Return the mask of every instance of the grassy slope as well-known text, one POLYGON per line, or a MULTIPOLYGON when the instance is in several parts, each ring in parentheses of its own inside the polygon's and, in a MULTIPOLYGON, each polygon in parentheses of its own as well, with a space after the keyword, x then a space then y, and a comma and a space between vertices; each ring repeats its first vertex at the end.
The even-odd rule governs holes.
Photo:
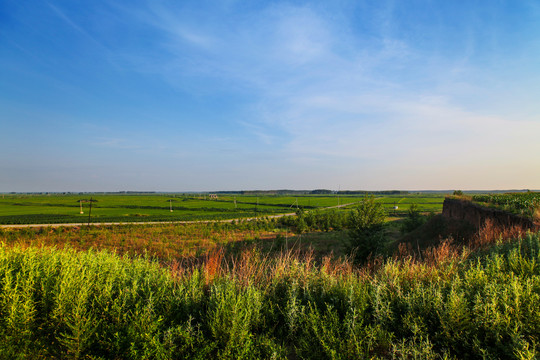
POLYGON ((188 267, 176 263, 168 270, 142 258, 132 260, 104 252, 78 252, 69 249, 0 247, 0 358, 131 358, 135 359, 244 358, 306 358, 315 359, 386 358, 493 358, 518 359, 539 357, 540 330, 540 239, 538 234, 529 234, 522 239, 504 243, 471 254, 445 244, 424 253, 424 262, 418 262, 411 258, 387 261, 377 267, 360 271, 345 261, 326 261, 315 267, 310 256, 297 258, 288 252, 277 258, 267 258, 256 252, 246 252, 234 261, 225 261, 220 253, 213 253, 202 266, 188 267))

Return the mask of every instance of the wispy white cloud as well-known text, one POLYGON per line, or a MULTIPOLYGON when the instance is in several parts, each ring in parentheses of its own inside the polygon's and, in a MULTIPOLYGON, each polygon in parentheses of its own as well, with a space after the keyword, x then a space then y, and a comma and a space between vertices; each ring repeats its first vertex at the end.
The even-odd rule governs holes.
POLYGON ((93 44, 98 46, 102 50, 107 51, 106 47, 93 36, 86 30, 82 27, 75 21, 64 11, 59 7, 54 5, 49 2, 46 2, 47 5, 58 17, 72 28, 82 35, 88 40, 92 42, 93 44))
MULTIPOLYGON (((250 93, 252 101, 239 125, 269 144, 276 141, 276 134, 280 133, 290 142, 280 150, 315 154, 326 152, 347 158, 355 153, 374 153, 377 148, 387 149, 386 140, 423 133, 444 138, 456 127, 464 124, 457 118, 482 119, 483 113, 470 110, 454 101, 456 94, 478 90, 478 85, 468 82, 468 76, 482 71, 471 65, 477 42, 471 29, 464 39, 464 49, 452 58, 445 58, 436 52, 427 53, 414 42, 419 39, 401 36, 395 1, 388 1, 371 10, 374 18, 367 26, 371 32, 365 35, 351 30, 354 25, 351 16, 334 16, 317 5, 296 6, 284 3, 278 3, 240 14, 233 11, 218 14, 223 8, 197 10, 191 7, 150 2, 147 9, 137 9, 136 18, 155 28, 162 35, 155 40, 161 53, 158 61, 151 55, 143 67, 160 75, 179 88, 189 86, 186 77, 198 79, 205 83, 203 91, 237 92, 250 93), (360 147, 353 139, 372 133, 360 147), (333 145, 313 148, 308 139, 315 143, 333 145)), ((387 155, 387 150, 380 150, 381 158, 387 155)), ((230 10, 237 6, 233 3, 225 7, 230 10)))
POLYGON ((485 7, 472 2, 364 1, 349 0, 296 2, 274 1, 250 1, 190 2, 159 0, 71 3, 48 0, 40 6, 30 7, 10 1, 7 21, 1 25, 7 47, 2 60, 6 82, 3 107, 7 124, 6 152, 27 154, 11 164, 58 163, 93 163, 103 174, 127 172, 138 176, 118 177, 120 185, 134 177, 152 183, 158 177, 147 173, 169 172, 171 187, 212 187, 219 180, 223 188, 286 187, 374 188, 409 187, 441 188, 460 183, 489 188, 492 179, 504 179, 494 188, 510 184, 513 177, 530 185, 540 184, 540 169, 536 164, 540 150, 538 116, 539 111, 540 9, 536 1, 507 2, 485 7))
POLYGON ((155 72, 177 87, 193 86, 185 78, 199 79, 205 83, 203 91, 248 95, 251 99, 244 109, 244 117, 237 121, 238 133, 249 132, 264 144, 275 146, 276 157, 286 155, 288 160, 305 163, 320 164, 330 159, 336 164, 352 163, 356 166, 377 163, 396 167, 406 162, 411 167, 433 166, 438 169, 448 166, 462 166, 518 157, 521 152, 540 151, 533 136, 540 131, 538 122, 494 116, 461 100, 468 95, 474 96, 481 86, 476 80, 481 79, 483 69, 474 64, 475 53, 479 51, 474 33, 466 33, 459 51, 448 58, 448 52, 428 51, 416 43, 417 38, 401 36, 394 9, 397 3, 391 1, 379 8, 368 35, 351 30, 352 18, 331 16, 319 7, 306 5, 275 4, 240 15, 220 16, 221 23, 213 23, 214 16, 176 8, 172 9, 154 4, 140 18, 161 33, 156 43, 163 53, 158 62, 149 61, 147 65, 155 72))

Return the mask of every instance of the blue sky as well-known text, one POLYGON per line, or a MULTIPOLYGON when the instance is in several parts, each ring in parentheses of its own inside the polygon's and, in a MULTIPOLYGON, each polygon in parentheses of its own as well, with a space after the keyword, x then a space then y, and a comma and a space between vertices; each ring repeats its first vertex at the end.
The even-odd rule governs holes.
POLYGON ((264 189, 481 189, 540 188, 540 2, 535 0, 481 1, 384 1, 99 1, 28 1, 5 0, 0 3, 0 191, 103 191, 136 190, 175 191, 264 189))

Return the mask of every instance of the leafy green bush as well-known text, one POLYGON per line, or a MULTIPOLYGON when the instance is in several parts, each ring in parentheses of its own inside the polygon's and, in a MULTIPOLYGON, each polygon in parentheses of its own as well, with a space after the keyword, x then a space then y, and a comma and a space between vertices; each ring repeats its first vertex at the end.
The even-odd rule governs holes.
POLYGON ((381 252, 385 244, 385 223, 386 215, 381 203, 375 202, 374 196, 368 196, 366 195, 356 208, 351 210, 349 220, 349 233, 352 250, 355 254, 357 260, 361 262, 365 261, 371 255, 376 255, 381 252))
POLYGON ((277 224, 284 226, 291 227, 295 229, 297 233, 302 233, 308 231, 322 231, 341 230, 347 226, 349 213, 335 209, 320 211, 322 210, 314 210, 306 211, 300 209, 296 212, 296 216, 287 216, 277 219, 277 224))
POLYGON ((427 222, 427 217, 421 214, 416 204, 412 204, 409 209, 407 213, 407 217, 403 221, 401 227, 401 231, 403 234, 408 233, 416 229, 427 222))
POLYGON ((540 234, 528 234, 522 239, 504 243, 470 256, 444 255, 443 248, 432 251, 439 254, 437 263, 421 263, 411 260, 387 260, 374 272, 356 271, 350 264, 337 261, 314 267, 312 259, 285 254, 280 258, 268 258, 256 253, 247 253, 243 259, 230 262, 207 264, 182 269, 168 270, 144 258, 129 259, 105 252, 76 252, 70 249, 30 248, 0 246, 0 359, 48 358, 141 359, 283 359, 287 358, 334 359, 368 358, 423 359, 481 358, 530 359, 540 357, 540 234))

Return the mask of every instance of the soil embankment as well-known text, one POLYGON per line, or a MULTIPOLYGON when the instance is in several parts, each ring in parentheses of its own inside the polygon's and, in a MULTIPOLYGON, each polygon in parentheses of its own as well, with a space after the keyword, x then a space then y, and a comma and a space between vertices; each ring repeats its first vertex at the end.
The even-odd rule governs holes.
POLYGON ((498 236, 503 233, 510 236, 528 231, 540 231, 540 223, 525 217, 509 213, 499 209, 489 208, 472 202, 466 199, 452 198, 444 199, 442 214, 436 215, 429 219, 427 223, 403 237, 400 242, 411 244, 412 248, 423 249, 439 245, 443 239, 451 239, 457 244, 468 244, 472 241, 478 241, 487 237, 498 236))
POLYGON ((540 223, 534 221, 528 218, 503 211, 498 209, 488 208, 464 199, 450 198, 446 198, 444 201, 442 214, 445 218, 464 221, 474 226, 478 229, 484 225, 488 221, 492 222, 495 225, 502 227, 518 227, 523 229, 540 230, 540 223))

